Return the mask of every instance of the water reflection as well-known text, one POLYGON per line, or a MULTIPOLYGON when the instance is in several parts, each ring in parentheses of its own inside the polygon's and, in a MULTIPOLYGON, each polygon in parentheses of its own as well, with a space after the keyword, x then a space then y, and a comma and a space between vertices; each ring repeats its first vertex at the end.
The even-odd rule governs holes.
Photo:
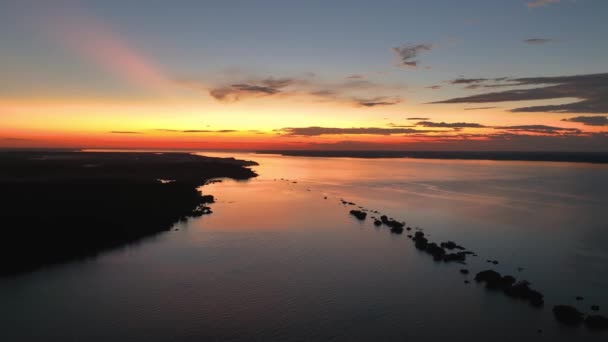
POLYGON ((603 340, 606 336, 558 326, 547 308, 538 310, 483 289, 474 282, 466 285, 457 265, 437 263, 414 249, 410 240, 351 217, 339 200, 343 198, 424 228, 435 241, 451 239, 481 254, 466 266, 473 271, 486 268, 485 258, 499 259, 498 271, 526 278, 545 293, 547 303, 575 303, 575 295, 584 295, 583 307, 595 303, 607 309, 608 261, 606 218, 608 167, 602 166, 554 163, 306 158, 245 154, 235 157, 257 160, 259 177, 247 182, 226 181, 202 187, 202 191, 216 196, 212 214, 177 225, 178 229, 133 246, 111 252, 93 261, 65 265, 0 282, 0 318, 4 324, 0 334, 1 341, 130 340, 135 341, 268 340, 454 340, 537 341, 603 340))

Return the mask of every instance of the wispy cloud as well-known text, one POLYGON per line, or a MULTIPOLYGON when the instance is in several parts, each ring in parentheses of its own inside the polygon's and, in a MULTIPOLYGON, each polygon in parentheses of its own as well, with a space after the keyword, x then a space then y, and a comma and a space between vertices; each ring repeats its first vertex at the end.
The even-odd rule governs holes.
POLYGON ((490 103, 514 101, 544 100, 566 98, 578 98, 580 101, 556 105, 544 105, 516 108, 510 111, 515 112, 545 112, 568 113, 608 113, 608 73, 569 76, 547 77, 517 78, 509 79, 509 86, 545 86, 525 89, 517 89, 498 92, 494 92, 433 102, 431 103, 490 103))
POLYGON ((425 121, 421 121, 416 123, 417 126, 437 128, 482 128, 486 127, 486 126, 476 123, 458 122, 454 123, 438 122, 425 121))
POLYGON ((448 82, 448 83, 453 84, 473 84, 480 83, 490 80, 486 78, 459 78, 449 81, 448 82))
POLYGON ((604 116, 580 116, 576 117, 563 119, 560 121, 570 122, 581 123, 587 126, 608 126, 608 117, 604 116))
POLYGON ((326 127, 312 126, 310 127, 298 127, 294 128, 292 127, 284 128, 280 130, 284 135, 291 136, 310 136, 333 135, 386 135, 405 134, 426 133, 433 132, 435 131, 423 130, 418 130, 410 128, 392 128, 370 127, 360 127, 344 128, 326 127))
POLYGON ((555 3, 559 3, 561 1, 559 0, 534 0, 536 1, 527 2, 527 4, 526 4, 528 8, 536 8, 544 6, 555 3))
POLYGON ((330 101, 349 104, 359 107, 370 107, 394 105, 402 102, 402 98, 396 94, 406 88, 402 85, 392 85, 380 84, 366 79, 361 75, 351 75, 341 82, 329 83, 317 79, 313 76, 295 77, 270 77, 264 78, 243 76, 239 80, 231 82, 227 85, 207 86, 202 82, 191 79, 176 79, 177 84, 199 91, 207 91, 212 98, 222 102, 231 103, 250 98, 269 97, 288 98, 302 96, 314 97, 322 101, 330 101), (375 93, 380 93, 375 96, 368 96, 375 93))
POLYGON ((557 133, 561 134, 566 133, 581 133, 581 130, 576 128, 568 128, 551 126, 543 125, 519 125, 515 126, 505 126, 493 127, 496 129, 500 129, 513 132, 525 132, 536 133, 553 134, 557 133))
POLYGON ((111 131, 108 133, 115 134, 141 134, 141 132, 133 131, 111 131))
POLYGON ((299 81, 291 78, 271 78, 273 77, 256 81, 253 83, 239 83, 210 89, 209 94, 217 100, 231 102, 237 101, 244 96, 261 96, 278 94, 282 91, 281 89, 299 81))
POLYGON ((428 120, 431 118, 423 117, 408 117, 407 120, 411 120, 409 121, 416 120, 428 120))
POLYGON ((399 65, 407 67, 417 67, 419 63, 417 59, 420 53, 429 51, 433 48, 432 44, 422 43, 424 44, 405 44, 399 47, 393 47, 392 50, 396 55, 399 59, 399 65))
POLYGON ((544 38, 531 38, 523 40, 524 43, 535 45, 540 45, 552 42, 552 39, 544 38))
POLYGON ((355 103, 361 106, 368 107, 384 106, 388 106, 397 104, 401 102, 401 99, 397 98, 377 97, 369 99, 354 99, 355 103))

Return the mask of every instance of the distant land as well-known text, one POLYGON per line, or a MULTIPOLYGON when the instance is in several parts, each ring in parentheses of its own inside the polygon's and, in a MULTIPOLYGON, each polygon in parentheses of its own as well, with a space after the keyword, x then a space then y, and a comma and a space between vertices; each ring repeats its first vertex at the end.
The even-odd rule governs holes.
POLYGON ((608 152, 535 152, 483 151, 331 151, 309 150, 264 150, 255 152, 259 154, 278 154, 286 156, 329 157, 368 158, 409 158, 432 159, 450 159, 473 160, 521 161, 571 162, 590 163, 599 163, 604 164, 608 163, 608 152))
POLYGON ((213 196, 202 194, 196 189, 213 178, 226 177, 244 181, 257 175, 247 167, 258 163, 230 158, 212 158, 183 153, 120 153, 76 152, 0 152, 0 226, 2 230, 2 239, 0 243, 0 277, 36 269, 42 266, 93 256, 105 250, 135 242, 144 237, 171 229, 174 223, 189 217, 211 213, 211 209, 204 204, 213 202, 213 196))

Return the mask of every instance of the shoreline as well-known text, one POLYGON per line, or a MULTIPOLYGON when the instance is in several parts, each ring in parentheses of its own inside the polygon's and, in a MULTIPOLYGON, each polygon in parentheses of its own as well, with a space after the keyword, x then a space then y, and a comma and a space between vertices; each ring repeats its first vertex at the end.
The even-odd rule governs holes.
POLYGON ((276 154, 284 156, 305 157, 355 158, 373 159, 386 158, 407 158, 418 159, 473 160, 508 161, 555 162, 589 163, 596 164, 608 164, 608 152, 531 152, 509 151, 329 151, 307 150, 261 150, 254 153, 259 154, 276 154))
POLYGON ((0 202, 1 207, 0 224, 4 231, 0 252, 0 277, 36 270, 45 266, 94 257, 104 251, 133 243, 143 238, 170 230, 175 223, 212 212, 206 205, 213 202, 213 195, 203 195, 197 188, 216 178, 230 178, 244 181, 258 175, 247 166, 258 165, 254 162, 237 160, 233 158, 216 158, 197 156, 185 153, 107 153, 67 152, 0 152, 0 202))

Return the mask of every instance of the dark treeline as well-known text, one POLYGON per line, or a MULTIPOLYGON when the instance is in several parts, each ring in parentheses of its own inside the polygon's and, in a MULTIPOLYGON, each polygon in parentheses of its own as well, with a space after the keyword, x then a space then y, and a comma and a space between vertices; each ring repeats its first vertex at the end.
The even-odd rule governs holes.
POLYGON ((2 233, 0 248, 0 276, 36 269, 41 266, 95 255, 104 250, 134 242, 144 237, 170 229, 174 223, 196 214, 204 204, 213 200, 213 196, 203 196, 196 188, 213 178, 226 177, 245 180, 257 175, 247 167, 256 163, 229 159, 201 157, 182 153, 157 154, 151 153, 7 152, 0 154, 0 226, 2 233), (173 181, 163 183, 159 179, 173 181))
POLYGON ((330 157, 373 158, 410 158, 433 159, 451 159, 474 160, 532 161, 571 162, 600 163, 608 163, 608 152, 519 152, 515 151, 511 152, 507 151, 338 151, 334 150, 330 151, 310 150, 265 150, 255 152, 262 154, 279 154, 287 156, 330 157))

